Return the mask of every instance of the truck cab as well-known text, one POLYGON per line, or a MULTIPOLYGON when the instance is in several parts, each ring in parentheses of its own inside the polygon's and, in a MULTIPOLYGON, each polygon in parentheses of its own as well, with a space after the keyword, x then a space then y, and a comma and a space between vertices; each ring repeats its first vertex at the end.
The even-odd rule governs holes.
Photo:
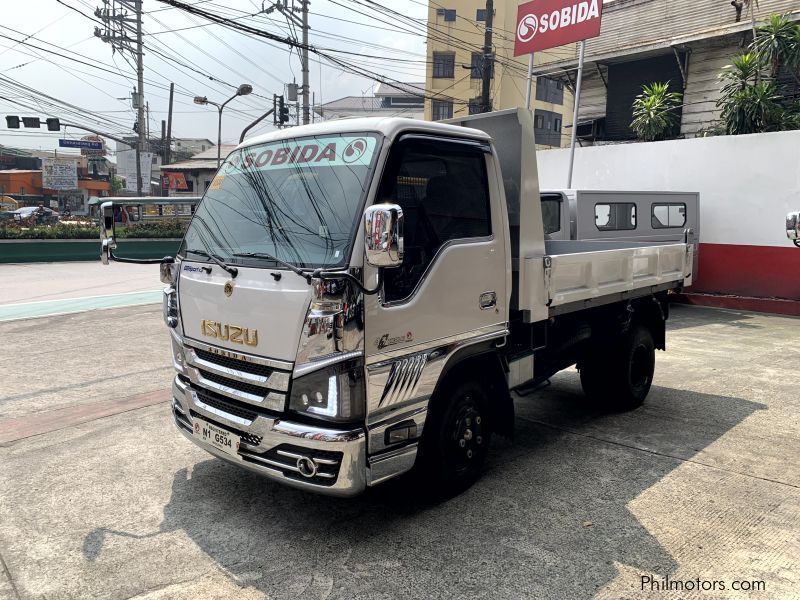
MULTIPOLYGON (((162 264, 164 318, 171 337, 174 369, 172 412, 178 431, 213 455, 289 485, 326 494, 349 496, 417 467, 431 482, 450 488, 468 485, 478 476, 492 434, 509 434, 513 428, 512 390, 537 385, 557 371, 578 363, 589 396, 632 409, 643 401, 652 381, 655 348, 665 348, 666 292, 691 284, 693 244, 682 242, 605 245, 601 250, 573 245, 557 256, 547 252, 539 193, 531 113, 522 109, 492 114, 466 124, 431 123, 399 118, 341 120, 277 131, 244 142, 227 157, 196 210, 177 255, 162 264)), ((113 217, 104 223, 104 258, 114 258, 113 217)))

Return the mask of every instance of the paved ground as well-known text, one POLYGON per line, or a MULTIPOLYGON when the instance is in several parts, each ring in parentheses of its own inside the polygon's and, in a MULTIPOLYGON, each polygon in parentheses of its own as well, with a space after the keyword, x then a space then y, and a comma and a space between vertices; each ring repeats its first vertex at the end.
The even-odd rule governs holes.
POLYGON ((180 436, 171 424, 165 391, 170 380, 167 339, 157 304, 0 323, 2 385, 0 399, 0 598, 400 598, 800 598, 800 402, 796 375, 800 357, 800 320, 688 307, 675 307, 668 340, 669 352, 659 354, 655 386, 645 407, 631 414, 608 416, 583 404, 575 371, 555 377, 551 387, 517 403, 519 418, 514 442, 497 441, 485 478, 463 495, 438 505, 425 505, 403 480, 350 500, 334 500, 284 488, 213 459, 180 436), (641 590, 641 579, 715 582, 716 591, 702 594, 641 590), (745 593, 729 591, 739 581, 764 581, 765 591, 745 593))
POLYGON ((0 321, 29 317, 80 312, 84 310, 151 303, 159 300, 162 286, 158 277, 158 265, 111 264, 106 266, 98 262, 0 264, 0 281, 5 282, 0 288, 0 321))

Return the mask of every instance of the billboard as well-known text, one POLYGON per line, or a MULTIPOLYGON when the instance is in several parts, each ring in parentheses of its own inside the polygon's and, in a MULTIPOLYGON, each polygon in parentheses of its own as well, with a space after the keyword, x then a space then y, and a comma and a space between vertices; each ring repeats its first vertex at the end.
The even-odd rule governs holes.
POLYGON ((534 0, 518 6, 516 34, 514 55, 517 56, 556 47, 599 36, 603 4, 602 0, 534 0))
POLYGON ((78 186, 77 169, 77 163, 73 160, 67 160, 51 158, 42 158, 42 187, 46 189, 60 190, 67 189, 76 189, 78 186))
MULTIPOLYGON (((125 190, 131 192, 137 193, 136 153, 135 149, 117 151, 117 175, 125 179, 125 190)), ((150 183, 153 153, 147 152, 140 152, 140 158, 142 185, 142 192, 146 194, 150 192, 150 183)))

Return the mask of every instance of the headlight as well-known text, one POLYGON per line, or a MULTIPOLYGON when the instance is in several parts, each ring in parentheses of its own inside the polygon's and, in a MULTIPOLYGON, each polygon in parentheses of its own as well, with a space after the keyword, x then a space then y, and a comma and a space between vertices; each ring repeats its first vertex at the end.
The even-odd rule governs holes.
POLYGON ((167 326, 173 329, 177 327, 179 320, 179 311, 178 307, 177 290, 171 286, 163 289, 162 306, 163 318, 167 326))
POLYGON ((171 342, 174 368, 181 374, 185 374, 185 365, 186 367, 185 359, 184 348, 181 342, 177 337, 175 333, 171 331, 171 342))
POLYGON ((363 365, 360 359, 342 362, 295 379, 292 383, 289 409, 292 411, 336 422, 350 422, 363 418, 365 411, 365 392, 363 376, 363 365))

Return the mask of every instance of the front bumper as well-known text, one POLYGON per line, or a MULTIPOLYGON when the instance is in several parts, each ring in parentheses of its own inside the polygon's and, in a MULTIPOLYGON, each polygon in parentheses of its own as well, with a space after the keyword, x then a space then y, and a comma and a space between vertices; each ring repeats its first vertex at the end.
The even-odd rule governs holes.
POLYGON ((173 415, 176 425, 183 435, 215 456, 289 486, 334 496, 352 496, 360 493, 366 488, 366 436, 363 429, 345 430, 322 428, 258 414, 231 414, 204 401, 190 384, 177 375, 173 382, 173 415), (193 416, 213 422, 242 436, 238 459, 200 441, 193 434, 193 416), (300 465, 301 460, 312 460, 317 467, 313 476, 304 475, 300 465))

